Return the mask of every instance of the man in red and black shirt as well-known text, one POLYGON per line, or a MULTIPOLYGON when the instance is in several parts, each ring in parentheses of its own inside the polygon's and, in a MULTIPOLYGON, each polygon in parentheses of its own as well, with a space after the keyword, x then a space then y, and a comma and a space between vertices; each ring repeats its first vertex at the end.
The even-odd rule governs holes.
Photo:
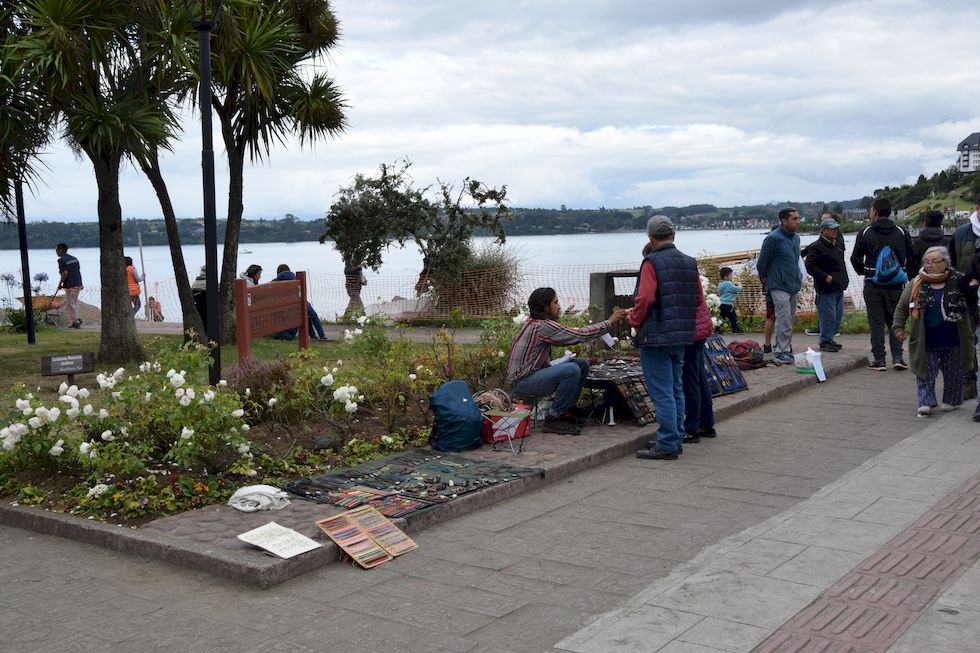
POLYGON ((589 372, 589 362, 579 359, 551 365, 551 345, 567 346, 595 339, 608 331, 610 326, 622 320, 628 313, 617 307, 607 320, 582 328, 572 328, 557 323, 561 308, 555 291, 551 288, 539 288, 532 292, 528 301, 530 315, 513 342, 507 372, 507 380, 516 395, 542 397, 555 393, 555 399, 548 411, 541 431, 578 435, 581 428, 566 414, 578 400, 589 372))

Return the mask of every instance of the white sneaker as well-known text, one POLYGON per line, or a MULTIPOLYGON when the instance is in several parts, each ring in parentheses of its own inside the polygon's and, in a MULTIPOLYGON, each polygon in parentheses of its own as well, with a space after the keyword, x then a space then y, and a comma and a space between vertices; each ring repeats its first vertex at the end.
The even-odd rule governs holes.
POLYGON ((921 417, 928 417, 933 412, 933 407, 924 405, 923 406, 919 406, 917 411, 917 415, 921 417))
POLYGON ((949 412, 957 410, 962 406, 958 405, 952 405, 944 403, 941 406, 941 410, 944 412, 949 412))

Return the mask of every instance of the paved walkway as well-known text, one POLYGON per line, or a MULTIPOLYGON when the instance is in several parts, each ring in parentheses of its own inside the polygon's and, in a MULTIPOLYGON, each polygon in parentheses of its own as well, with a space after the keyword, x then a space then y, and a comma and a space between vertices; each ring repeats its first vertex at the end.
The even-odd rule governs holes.
MULTIPOLYGON (((369 572, 335 564, 262 592, 204 574, 12 528, 0 526, 0 615, 1 649, 21 651, 105 650, 366 651, 594 651, 621 650, 683 652, 749 651, 980 469, 980 438, 967 410, 925 420, 914 418, 914 385, 910 373, 856 371, 721 422, 719 439, 691 446, 678 462, 641 461, 629 456, 415 535, 422 549, 369 572)), ((967 571, 924 610, 893 648, 904 651, 966 651, 976 639, 977 622, 968 593, 980 583, 976 569, 967 571)))

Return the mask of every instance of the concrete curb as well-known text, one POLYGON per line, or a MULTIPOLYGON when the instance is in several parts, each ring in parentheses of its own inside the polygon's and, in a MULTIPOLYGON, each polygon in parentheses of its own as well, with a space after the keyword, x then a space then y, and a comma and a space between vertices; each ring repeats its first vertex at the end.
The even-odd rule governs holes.
MULTIPOLYGON (((31 507, 0 504, 0 524, 7 525, 74 540, 211 573, 263 589, 276 585, 340 559, 337 547, 324 536, 320 541, 323 547, 288 560, 272 557, 252 548, 230 549, 216 543, 183 540, 152 529, 131 529, 31 507)), ((648 429, 637 429, 636 434, 618 440, 597 442, 596 447, 577 456, 545 466, 542 475, 521 478, 481 490, 415 515, 393 521, 406 532, 413 533, 534 490, 577 473, 633 453, 652 437, 648 429)), ((715 409, 716 419, 720 420, 817 384, 813 375, 794 374, 776 386, 758 392, 732 396, 732 400, 715 409)), ((836 357, 826 365, 829 378, 868 364, 865 352, 855 352, 846 356, 836 357)), ((275 514, 263 513, 271 521, 275 520, 275 514)))

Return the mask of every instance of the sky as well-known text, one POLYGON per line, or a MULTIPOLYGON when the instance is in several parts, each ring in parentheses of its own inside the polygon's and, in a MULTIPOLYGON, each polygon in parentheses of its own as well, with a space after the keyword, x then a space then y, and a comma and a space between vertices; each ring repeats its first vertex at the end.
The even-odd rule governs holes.
MULTIPOLYGON (((333 0, 342 31, 340 43, 320 65, 345 93, 349 128, 338 137, 310 148, 293 141, 275 148, 267 160, 246 166, 245 218, 323 217, 341 187, 357 173, 375 173, 379 164, 409 158, 417 187, 472 177, 493 186, 506 185, 512 207, 620 208, 708 203, 726 206, 788 201, 851 200, 940 171, 956 162, 956 144, 980 127, 980 2, 963 0, 487 0, 478 4, 443 0, 333 0)), ((90 164, 57 143, 44 156, 45 182, 27 202, 28 220, 95 220, 97 192, 90 164)), ((187 113, 180 140, 162 163, 178 217, 202 216, 199 115, 187 113)), ((130 164, 123 173, 120 191, 123 217, 154 218, 162 215, 149 182, 130 164)), ((219 219, 224 216, 227 199, 227 169, 217 130, 215 136, 219 219)))

